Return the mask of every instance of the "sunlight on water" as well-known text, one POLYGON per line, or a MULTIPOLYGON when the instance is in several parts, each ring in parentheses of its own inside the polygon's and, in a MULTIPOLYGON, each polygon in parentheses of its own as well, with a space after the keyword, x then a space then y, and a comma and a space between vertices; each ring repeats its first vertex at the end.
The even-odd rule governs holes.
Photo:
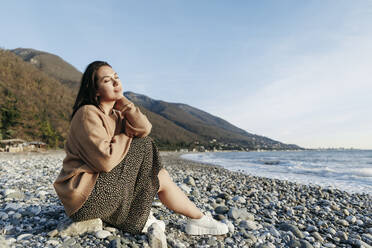
POLYGON ((230 170, 237 171, 252 175, 279 179, 293 181, 306 184, 317 184, 323 186, 330 186, 353 193, 355 192, 372 194, 372 150, 346 150, 340 151, 336 150, 324 151, 308 151, 252 152, 223 152, 191 153, 182 155, 183 158, 201 162, 219 165, 230 170))

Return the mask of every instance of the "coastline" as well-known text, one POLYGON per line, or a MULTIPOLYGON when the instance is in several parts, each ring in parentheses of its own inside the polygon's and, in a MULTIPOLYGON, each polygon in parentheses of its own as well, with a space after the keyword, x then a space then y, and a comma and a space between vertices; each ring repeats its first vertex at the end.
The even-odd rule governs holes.
MULTIPOLYGON (((173 179, 187 194, 190 199, 204 212, 210 212, 215 218, 227 223, 234 232, 221 236, 187 236, 184 231, 185 218, 165 208, 156 197, 152 208, 154 216, 166 223, 166 234, 169 247, 368 247, 372 245, 372 197, 367 194, 352 194, 336 189, 329 189, 318 186, 295 183, 274 179, 252 176, 227 170, 219 166, 200 163, 180 158, 181 153, 173 152, 160 152, 163 164, 173 179)), ((13 247, 62 247, 66 246, 83 247, 89 246, 104 247, 115 244, 122 244, 115 247, 148 247, 148 238, 145 234, 139 235, 129 235, 111 227, 103 227, 111 234, 105 238, 99 238, 93 233, 87 233, 76 236, 60 236, 57 229, 58 224, 67 218, 51 184, 59 172, 64 155, 63 151, 53 151, 43 154, 28 154, 5 156, 0 156, 0 183, 1 187, 0 204, 0 242, 8 243, 13 247)))

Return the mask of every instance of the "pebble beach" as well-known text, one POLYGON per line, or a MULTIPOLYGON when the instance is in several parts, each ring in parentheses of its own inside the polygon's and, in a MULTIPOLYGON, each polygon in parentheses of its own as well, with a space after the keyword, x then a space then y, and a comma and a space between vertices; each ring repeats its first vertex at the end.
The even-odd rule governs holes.
MULTIPOLYGON (((262 248, 287 247, 372 247, 372 194, 353 194, 334 188, 326 188, 314 185, 307 185, 281 180, 258 177, 230 171, 221 167, 194 162, 179 158, 182 153, 170 152, 160 152, 163 164, 175 182, 202 211, 227 224, 230 231, 227 235, 215 236, 208 235, 198 236, 189 236, 183 231, 187 218, 168 210, 156 197, 153 202, 152 211, 155 217, 165 222, 166 226, 165 234, 167 247, 258 247, 262 248)), ((0 153, 0 247, 162 247, 154 241, 153 233, 132 235, 102 223, 99 219, 84 223, 73 223, 68 219, 52 185, 60 170, 65 155, 63 151, 50 151, 43 153, 22 153, 16 154, 0 153)))

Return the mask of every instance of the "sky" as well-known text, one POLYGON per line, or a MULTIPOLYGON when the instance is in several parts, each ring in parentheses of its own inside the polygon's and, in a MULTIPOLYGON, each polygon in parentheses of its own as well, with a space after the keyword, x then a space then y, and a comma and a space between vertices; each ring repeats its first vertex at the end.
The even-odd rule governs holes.
POLYGON ((222 118, 248 132, 268 137, 289 144, 295 144, 307 148, 351 148, 372 149, 372 0, 302 0, 222 1, 218 0, 195 1, 162 0, 152 1, 19 1, 2 2, 0 20, 1 26, 0 49, 31 48, 56 54, 82 72, 91 61, 104 60, 110 63, 122 79, 124 90, 146 95, 154 99, 187 104, 222 118))

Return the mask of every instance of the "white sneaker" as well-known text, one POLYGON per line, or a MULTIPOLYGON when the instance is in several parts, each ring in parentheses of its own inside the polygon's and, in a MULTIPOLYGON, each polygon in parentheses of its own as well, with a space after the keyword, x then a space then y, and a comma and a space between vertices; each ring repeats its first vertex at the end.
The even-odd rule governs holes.
POLYGON ((146 222, 144 227, 142 231, 142 232, 147 233, 148 229, 153 223, 157 223, 160 227, 163 232, 165 232, 165 223, 162 221, 157 219, 153 216, 153 212, 151 210, 147 221, 148 222, 146 222))
POLYGON ((222 235, 228 233, 228 227, 226 224, 219 222, 211 217, 209 216, 203 215, 203 217, 199 219, 188 219, 185 229, 186 233, 190 235, 202 235, 206 234, 217 235, 222 235))

